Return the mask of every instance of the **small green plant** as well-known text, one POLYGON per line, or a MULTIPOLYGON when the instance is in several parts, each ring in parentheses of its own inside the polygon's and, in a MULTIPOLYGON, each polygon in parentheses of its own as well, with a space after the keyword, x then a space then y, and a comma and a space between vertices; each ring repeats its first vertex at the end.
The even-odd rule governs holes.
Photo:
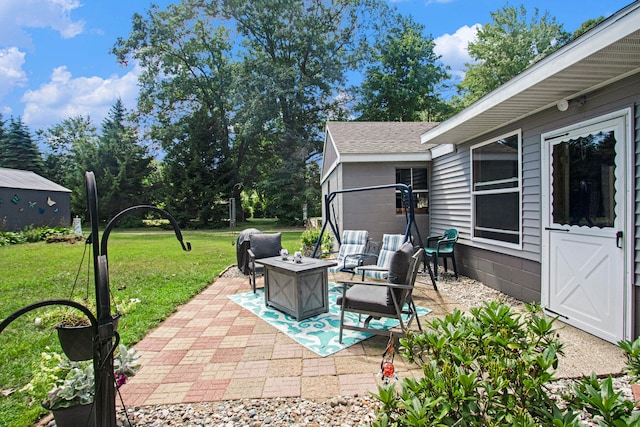
MULTIPOLYGON (((304 256, 311 256, 320 235, 320 229, 309 229, 304 231, 301 235, 300 239, 301 245, 301 250, 304 256)), ((332 240, 330 234, 325 232, 322 237, 320 252, 322 254, 330 252, 332 248, 332 240)))
MULTIPOLYGON (((47 409, 55 409, 64 408, 76 405, 89 404, 93 402, 95 393, 95 379, 92 361, 84 361, 80 362, 70 361, 60 354, 55 352, 46 352, 41 354, 40 368, 23 390, 28 392, 32 397, 32 403, 38 402, 47 409), (45 392, 47 397, 43 400, 39 399, 45 392)), ((140 368, 138 361, 139 357, 134 349, 129 349, 120 343, 114 357, 114 380, 117 388, 124 384, 128 378, 134 376, 140 368)))
POLYGON ((434 319, 429 325, 429 330, 419 334, 411 334, 400 340, 402 353, 408 360, 421 366, 424 374, 423 378, 406 378, 400 384, 402 389, 380 387, 375 397, 383 403, 374 426, 403 426, 448 425, 471 426, 513 425, 524 426, 553 425, 577 425, 575 414, 568 410, 562 411, 547 393, 546 386, 552 380, 562 347, 553 328, 553 320, 542 315, 539 307, 529 304, 525 313, 518 313, 508 306, 494 301, 470 310, 470 316, 458 310, 442 319, 434 319))

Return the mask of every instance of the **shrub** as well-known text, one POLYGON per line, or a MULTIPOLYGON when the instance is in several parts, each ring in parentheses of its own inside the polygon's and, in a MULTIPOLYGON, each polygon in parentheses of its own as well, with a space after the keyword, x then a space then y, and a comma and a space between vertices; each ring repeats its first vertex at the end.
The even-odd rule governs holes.
MULTIPOLYGON (((320 235, 320 229, 310 229, 304 231, 301 235, 300 239, 301 245, 301 250, 305 256, 311 256, 311 255, 320 235)), ((324 233, 322 237, 321 246, 321 253, 326 253, 331 251, 332 247, 332 241, 331 237, 329 233, 324 233)))
POLYGON ((394 386, 379 387, 376 398, 383 403, 374 426, 419 426, 432 425, 481 426, 504 425, 534 426, 541 425, 576 425, 577 416, 570 410, 561 410, 547 394, 546 385, 552 380, 562 347, 553 328, 553 321, 542 315, 539 306, 528 305, 525 313, 518 313, 507 305, 495 301, 470 310, 470 316, 458 310, 442 319, 430 321, 428 330, 420 334, 408 334, 407 338, 400 340, 401 351, 408 360, 422 366, 424 378, 406 378, 400 384, 402 390, 396 391, 394 386))

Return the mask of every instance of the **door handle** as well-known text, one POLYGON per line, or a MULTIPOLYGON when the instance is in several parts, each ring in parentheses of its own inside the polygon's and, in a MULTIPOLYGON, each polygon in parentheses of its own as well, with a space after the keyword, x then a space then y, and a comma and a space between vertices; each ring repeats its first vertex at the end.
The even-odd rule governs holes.
POLYGON ((622 231, 618 231, 616 234, 616 245, 618 248, 622 248, 623 242, 623 233, 622 231))
POLYGON ((565 229, 549 227, 545 227, 545 230, 550 231, 556 231, 569 232, 569 229, 565 229))

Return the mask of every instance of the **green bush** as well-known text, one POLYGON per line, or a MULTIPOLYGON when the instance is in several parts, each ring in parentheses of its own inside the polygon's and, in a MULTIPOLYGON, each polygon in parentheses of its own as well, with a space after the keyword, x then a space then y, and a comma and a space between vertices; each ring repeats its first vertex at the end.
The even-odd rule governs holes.
MULTIPOLYGON (((395 384, 380 387, 374 395, 382 404, 373 427, 404 426, 541 426, 580 426, 579 415, 586 411, 599 426, 640 426, 640 413, 633 402, 625 399, 620 391, 614 391, 612 376, 600 380, 595 374, 576 381, 570 389, 556 401, 549 397, 548 386, 554 377, 562 347, 553 328, 554 319, 545 317, 537 306, 528 305, 525 314, 518 313, 508 306, 497 302, 492 302, 470 310, 470 316, 458 310, 444 318, 430 321, 428 330, 420 334, 408 334, 407 339, 401 339, 401 351, 408 360, 421 366, 424 373, 423 379, 406 378, 400 384, 401 390, 397 392, 395 384)), ((640 375, 640 337, 633 341, 622 341, 617 344, 624 350, 627 361, 624 371, 637 383, 640 375)))
MULTIPOLYGON (((309 229, 304 231, 301 235, 300 239, 301 245, 301 250, 305 256, 311 256, 319 237, 321 229, 309 229)), ((321 253, 327 253, 331 251, 332 247, 332 240, 330 234, 325 232, 322 237, 321 246, 321 253)))
POLYGON ((541 314, 539 307, 530 305, 522 315, 503 303, 491 302, 470 310, 470 316, 458 310, 442 319, 436 319, 430 322, 428 330, 420 334, 408 334, 407 338, 400 340, 401 351, 408 360, 422 366, 424 378, 407 378, 400 383, 401 391, 385 386, 379 388, 376 398, 383 403, 374 426, 433 426, 437 425, 476 426, 510 425, 527 426, 552 425, 575 425, 577 416, 569 410, 561 410, 547 394, 545 386, 552 380, 562 347, 553 328, 553 321, 541 314))
POLYGON ((33 243, 46 240, 49 237, 56 235, 66 235, 71 233, 71 229, 64 227, 37 227, 29 226, 17 232, 4 232, 0 231, 0 247, 3 246, 24 243, 33 243))

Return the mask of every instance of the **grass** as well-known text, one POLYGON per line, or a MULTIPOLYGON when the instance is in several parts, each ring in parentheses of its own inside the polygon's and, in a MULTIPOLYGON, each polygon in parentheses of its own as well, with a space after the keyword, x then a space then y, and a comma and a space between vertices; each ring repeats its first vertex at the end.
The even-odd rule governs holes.
MULTIPOLYGON (((237 232, 223 231, 183 231, 184 239, 192 244, 192 252, 184 252, 172 231, 116 231, 109 236, 108 255, 111 299, 117 301, 141 300, 132 306, 119 323, 119 331, 123 343, 130 347, 144 337, 147 332, 208 285, 225 269, 236 262, 236 246, 237 232)), ((48 299, 73 299, 81 302, 83 297, 95 302, 91 245, 80 244, 47 244, 42 242, 0 247, 0 320, 28 304, 48 299)), ((39 367, 39 355, 48 346, 51 350, 61 352, 54 326, 47 321, 36 327, 35 317, 45 317, 53 308, 42 308, 22 316, 11 324, 0 336, 0 426, 13 427, 30 426, 45 412, 37 402, 30 404, 28 395, 19 390, 30 381, 31 375, 39 367)), ((300 231, 283 231, 283 246, 291 253, 300 249, 300 231)), ((274 231, 273 222, 251 222, 250 226, 265 231, 274 231)))

